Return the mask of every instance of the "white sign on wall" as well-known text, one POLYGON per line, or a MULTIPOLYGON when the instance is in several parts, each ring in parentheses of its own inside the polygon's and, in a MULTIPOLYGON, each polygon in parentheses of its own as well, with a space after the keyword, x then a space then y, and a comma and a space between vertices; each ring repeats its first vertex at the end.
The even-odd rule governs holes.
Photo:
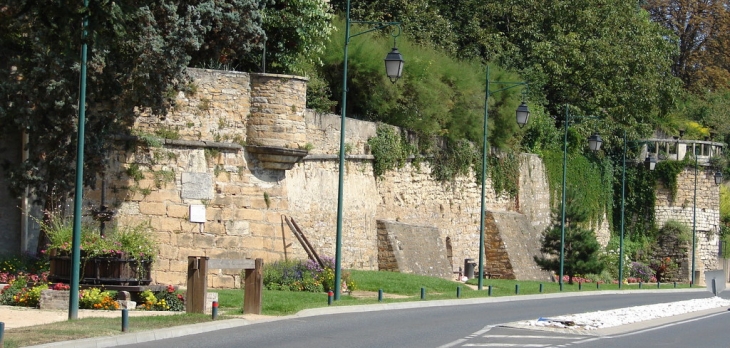
POLYGON ((190 222, 203 223, 207 222, 206 221, 206 212, 205 205, 190 205, 189 210, 190 222))

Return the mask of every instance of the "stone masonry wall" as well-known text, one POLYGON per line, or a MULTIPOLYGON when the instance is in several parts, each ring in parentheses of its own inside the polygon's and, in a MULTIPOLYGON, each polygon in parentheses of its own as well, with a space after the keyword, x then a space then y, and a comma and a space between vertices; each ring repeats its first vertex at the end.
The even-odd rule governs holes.
MULTIPOLYGON (((340 116, 304 112, 306 79, 290 76, 189 69, 194 81, 193 93, 178 93, 173 111, 162 119, 142 113, 135 124, 135 133, 143 140, 162 130, 180 135, 178 139, 166 139, 160 144, 121 137, 116 152, 109 156, 109 166, 104 179, 105 203, 117 212, 114 222, 121 226, 150 223, 159 247, 159 254, 152 270, 153 283, 181 285, 186 281, 187 256, 207 256, 213 258, 263 258, 266 263, 286 259, 305 259, 306 254, 283 220, 284 215, 293 217, 320 256, 335 255, 340 116), (305 144, 314 146, 308 155, 290 170, 265 169, 255 155, 246 150, 247 146, 260 145, 294 149, 305 144), (204 212, 202 222, 191 221, 198 211, 204 212)), ((378 247, 377 220, 386 220, 434 228, 443 246, 449 237, 454 271, 466 257, 479 260, 480 188, 473 174, 445 183, 433 181, 427 163, 417 168, 409 164, 378 179, 374 177, 367 140, 377 132, 375 123, 347 119, 346 142, 352 150, 347 156, 344 179, 342 267, 371 270, 378 270, 378 247)), ((540 234, 550 223, 549 191, 544 169, 538 156, 525 154, 521 157, 520 194, 516 199, 495 192, 490 181, 486 182, 486 210, 521 215, 525 223, 500 226, 499 234, 528 232, 540 234), (509 226, 519 226, 520 231, 508 231, 509 226)), ((240 270, 211 270, 207 284, 212 287, 240 287, 240 270)), ((514 275, 535 265, 526 258, 503 258, 495 267, 512 268, 514 275)), ((85 192, 85 207, 98 207, 101 203, 101 189, 85 192)), ((520 246, 504 236, 503 243, 520 246)))
MULTIPOLYGON (((715 270, 721 267, 718 257, 719 239, 719 187, 714 182, 714 171, 701 165, 697 172, 696 216, 696 233, 695 270, 700 274, 700 284, 705 270, 715 270)), ((687 167, 677 176, 677 192, 676 197, 672 197, 670 191, 660 183, 656 191, 656 201, 655 210, 657 227, 661 228, 667 220, 675 220, 685 224, 691 231, 693 225, 695 189, 695 172, 693 168, 687 167)), ((686 268, 685 279, 690 279, 691 265, 686 268)), ((687 253, 687 258, 691 263, 691 241, 687 253)))

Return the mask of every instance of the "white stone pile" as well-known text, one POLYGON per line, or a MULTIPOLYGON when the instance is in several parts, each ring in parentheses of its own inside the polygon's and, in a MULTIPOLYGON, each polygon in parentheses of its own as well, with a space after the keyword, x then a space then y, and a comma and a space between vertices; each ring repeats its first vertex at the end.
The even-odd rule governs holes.
POLYGON ((565 328, 580 330, 592 330, 617 326, 693 312, 721 307, 726 307, 730 306, 730 300, 723 299, 718 297, 704 299, 700 299, 623 308, 618 309, 585 313, 551 317, 519 322, 519 326, 540 327, 565 328))

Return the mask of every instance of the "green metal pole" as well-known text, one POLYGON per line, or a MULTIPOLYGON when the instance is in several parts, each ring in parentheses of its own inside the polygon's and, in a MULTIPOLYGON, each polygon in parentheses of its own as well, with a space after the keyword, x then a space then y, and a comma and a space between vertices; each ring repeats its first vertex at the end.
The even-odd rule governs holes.
POLYGON ((341 291, 341 272, 342 250, 342 231, 343 209, 344 174, 345 152, 345 136, 346 114, 347 88, 348 49, 350 37, 350 1, 348 0, 346 7, 346 22, 344 50, 343 87, 341 107, 341 127, 339 157, 339 171, 338 194, 337 222, 336 237, 336 243, 334 279, 334 300, 339 300, 341 291))
POLYGON ((696 152, 694 152, 695 160, 694 186, 693 216, 693 222, 692 245, 692 259, 691 282, 690 286, 694 286, 696 284, 695 273, 695 264, 696 242, 696 208, 697 186, 697 175, 698 157, 696 152))
MULTIPOLYGON (((86 14, 83 20, 81 56, 78 127, 77 150, 76 177, 74 203, 74 215, 72 243, 72 263, 68 319, 73 320, 78 319, 78 311, 79 299, 78 294, 79 286, 81 233, 80 230, 81 223, 83 191, 83 174, 84 152, 85 122, 86 73, 87 63, 87 45, 86 41, 88 24, 89 18, 86 14)), ((84 0, 84 7, 88 9, 88 0, 84 0)))
POLYGON ((489 77, 489 66, 487 63, 486 72, 486 87, 484 113, 483 136, 482 176, 481 179, 481 209, 480 231, 479 254, 479 265, 478 286, 478 290, 483 290, 484 259, 485 249, 484 245, 485 241, 485 233, 484 229, 485 223, 485 187, 487 163, 487 156, 488 146, 487 142, 488 118, 489 77))
POLYGON ((565 235, 565 216, 566 194, 566 181, 567 159, 567 141, 568 131, 569 115, 568 106, 566 103, 565 109, 564 132, 564 145, 563 168, 562 187, 561 210, 561 232, 560 255, 560 270, 559 279, 560 289, 562 290, 563 286, 564 266, 565 235))
POLYGON ((624 129, 623 138, 624 141, 623 146, 622 185, 621 200, 621 218, 620 243, 619 250, 620 248, 619 263, 619 281, 618 286, 620 290, 622 288, 623 274, 623 269, 624 251, 623 247, 624 241, 624 232, 625 226, 624 222, 625 204, 625 182, 627 141, 626 138, 626 132, 624 129))

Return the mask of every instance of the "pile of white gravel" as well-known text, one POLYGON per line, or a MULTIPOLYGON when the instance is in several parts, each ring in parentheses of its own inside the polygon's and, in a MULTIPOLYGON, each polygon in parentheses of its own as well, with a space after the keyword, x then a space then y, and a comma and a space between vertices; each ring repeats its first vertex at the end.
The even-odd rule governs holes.
POLYGON ((537 320, 523 321, 517 324, 521 326, 536 327, 567 328, 582 330, 592 330, 617 326, 693 312, 721 307, 725 307, 730 306, 730 300, 723 299, 718 297, 704 299, 698 299, 676 302, 639 306, 610 310, 560 316, 545 318, 538 318, 537 320))

